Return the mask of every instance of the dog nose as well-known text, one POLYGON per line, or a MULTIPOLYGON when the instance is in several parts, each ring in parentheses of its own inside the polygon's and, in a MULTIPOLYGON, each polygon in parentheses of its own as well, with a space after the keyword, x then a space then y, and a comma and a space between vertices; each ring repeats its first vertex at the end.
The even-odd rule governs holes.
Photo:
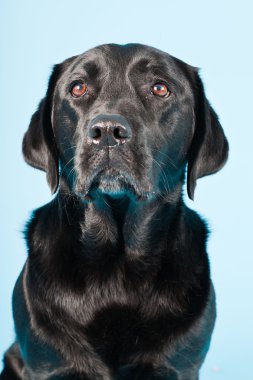
POLYGON ((100 148, 107 147, 111 147, 124 144, 131 139, 132 135, 131 128, 127 120, 123 116, 119 115, 101 115, 92 120, 88 129, 87 138, 89 144, 96 144, 100 148))

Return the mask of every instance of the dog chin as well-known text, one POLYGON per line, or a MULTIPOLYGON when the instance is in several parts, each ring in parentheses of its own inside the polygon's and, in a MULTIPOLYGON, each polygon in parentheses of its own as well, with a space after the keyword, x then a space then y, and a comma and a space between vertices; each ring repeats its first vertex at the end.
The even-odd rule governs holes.
POLYGON ((133 183, 127 180, 127 179, 124 175, 117 173, 112 174, 101 174, 94 178, 91 184, 88 194, 92 198, 103 195, 108 195, 114 198, 121 198, 127 196, 132 196, 138 198, 142 195, 136 190, 137 186, 133 183))
POLYGON ((83 198, 88 201, 92 201, 98 198, 105 196, 109 196, 116 199, 127 197, 137 201, 148 199, 151 195, 146 193, 148 192, 143 191, 141 186, 130 176, 126 173, 115 170, 109 169, 110 170, 105 170, 98 173, 91 179, 87 187, 86 183, 86 191, 83 192, 83 198))

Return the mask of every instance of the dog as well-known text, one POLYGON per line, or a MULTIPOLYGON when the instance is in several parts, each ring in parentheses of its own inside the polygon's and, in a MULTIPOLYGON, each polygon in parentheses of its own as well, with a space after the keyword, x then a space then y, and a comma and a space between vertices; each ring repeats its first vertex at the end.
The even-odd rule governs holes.
POLYGON ((193 199, 197 179, 216 172, 225 164, 228 154, 228 143, 216 114, 206 98, 203 85, 197 69, 166 53, 154 48, 139 44, 118 45, 110 44, 97 47, 54 66, 46 95, 33 115, 23 141, 23 154, 27 163, 46 172, 47 180, 54 197, 51 202, 34 211, 25 231, 28 250, 28 258, 14 288, 13 301, 16 340, 5 354, 1 380, 145 380, 198 380, 200 368, 208 350, 215 321, 215 294, 211 280, 206 247, 208 227, 199 215, 184 204, 182 188, 187 177, 187 195, 193 199))

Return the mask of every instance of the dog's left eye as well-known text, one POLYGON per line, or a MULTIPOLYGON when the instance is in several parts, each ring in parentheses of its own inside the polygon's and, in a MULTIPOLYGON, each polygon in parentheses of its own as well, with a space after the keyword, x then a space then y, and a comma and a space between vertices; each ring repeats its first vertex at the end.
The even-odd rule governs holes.
POLYGON ((74 84, 71 88, 70 92, 72 96, 76 98, 80 97, 86 93, 87 91, 87 85, 85 85, 85 84, 81 82, 78 82, 74 84))
POLYGON ((151 88, 151 90, 152 94, 153 94, 160 97, 168 97, 170 94, 170 92, 168 88, 165 84, 161 83, 155 83, 151 88))

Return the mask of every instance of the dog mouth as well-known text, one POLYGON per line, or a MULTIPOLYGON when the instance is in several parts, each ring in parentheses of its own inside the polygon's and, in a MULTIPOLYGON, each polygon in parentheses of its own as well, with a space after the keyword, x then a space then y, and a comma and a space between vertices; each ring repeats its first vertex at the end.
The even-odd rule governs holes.
POLYGON ((142 200, 150 198, 152 194, 149 189, 145 189, 141 186, 138 183, 133 177, 126 172, 113 168, 108 168, 99 171, 95 173, 91 176, 87 178, 82 194, 83 198, 87 200, 92 200, 99 197, 104 195, 108 195, 114 198, 119 198, 123 197, 127 195, 135 198, 138 200, 142 200))

